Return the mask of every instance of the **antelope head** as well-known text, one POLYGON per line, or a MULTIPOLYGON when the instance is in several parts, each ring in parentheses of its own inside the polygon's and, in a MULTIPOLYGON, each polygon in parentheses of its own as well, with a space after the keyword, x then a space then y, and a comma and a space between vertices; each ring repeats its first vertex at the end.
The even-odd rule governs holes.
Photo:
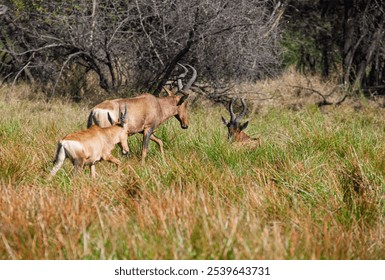
POLYGON ((170 90, 165 87, 164 88, 168 95, 173 97, 175 100, 177 108, 177 113, 175 116, 180 123, 182 129, 187 129, 189 124, 187 113, 187 105, 188 103, 187 98, 190 96, 187 92, 195 81, 197 77, 197 72, 195 68, 190 65, 187 65, 193 72, 192 76, 185 86, 183 85, 182 80, 186 75, 188 73, 188 69, 182 64, 178 64, 184 69, 184 73, 180 74, 177 79, 177 90, 170 90))
POLYGON ((230 102, 229 105, 230 120, 227 122, 225 118, 222 115, 222 120, 225 125, 227 126, 228 130, 228 141, 231 142, 233 141, 238 142, 242 142, 250 139, 250 137, 242 131, 248 126, 248 121, 241 123, 241 119, 245 116, 247 109, 246 103, 244 98, 241 99, 242 107, 242 111, 237 117, 233 110, 233 103, 236 101, 237 97, 233 97, 230 102))

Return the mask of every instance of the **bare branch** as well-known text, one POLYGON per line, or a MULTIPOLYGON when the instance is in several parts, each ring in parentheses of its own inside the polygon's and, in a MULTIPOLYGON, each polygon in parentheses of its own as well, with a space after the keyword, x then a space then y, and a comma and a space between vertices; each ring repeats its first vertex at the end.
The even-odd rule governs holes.
POLYGON ((91 18, 92 16, 92 23, 90 37, 90 43, 91 49, 93 46, 94 35, 96 23, 96 10, 98 3, 97 5, 97 0, 93 0, 93 4, 92 13, 91 18))
POLYGON ((147 31, 145 27, 143 22, 143 18, 140 7, 139 6, 138 0, 136 0, 136 4, 137 10, 139 14, 139 18, 142 29, 148 40, 158 59, 162 66, 164 66, 164 63, 159 54, 151 37, 147 31))
POLYGON ((57 85, 62 75, 63 71, 65 67, 71 59, 72 59, 80 55, 85 53, 82 52, 77 52, 68 56, 68 57, 64 62, 60 70, 59 74, 53 87, 51 95, 54 95, 56 88, 57 85))
POLYGON ((330 105, 339 105, 343 103, 347 97, 347 94, 344 95, 339 101, 335 102, 331 102, 327 100, 327 97, 331 96, 335 91, 338 87, 334 87, 329 94, 324 94, 319 91, 312 88, 303 87, 299 86, 292 86, 290 87, 307 90, 312 92, 315 93, 322 98, 322 101, 316 103, 318 107, 320 107, 330 105))
POLYGON ((17 80, 22 72, 26 69, 28 68, 28 66, 32 63, 28 61, 26 65, 23 66, 23 69, 22 67, 18 73, 17 71, 17 73, 14 79, 13 78, 12 88, 14 88, 17 80))
POLYGON ((57 48, 60 47, 64 47, 68 45, 62 44, 51 44, 39 48, 31 49, 27 50, 23 52, 17 53, 16 52, 5 49, 0 49, 1 52, 8 53, 17 56, 21 56, 32 53, 36 53, 44 50, 57 48))

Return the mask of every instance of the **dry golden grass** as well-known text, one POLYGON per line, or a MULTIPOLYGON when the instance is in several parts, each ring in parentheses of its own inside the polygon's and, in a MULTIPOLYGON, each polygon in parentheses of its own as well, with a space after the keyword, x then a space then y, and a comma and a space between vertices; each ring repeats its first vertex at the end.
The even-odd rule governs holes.
POLYGON ((91 180, 88 168, 78 176, 73 176, 71 163, 67 162, 54 179, 48 176, 56 148, 56 141, 66 134, 85 127, 88 110, 88 105, 55 100, 46 103, 39 98, 22 98, 24 93, 15 93, 12 99, 7 101, 3 98, 7 89, 2 88, 0 102, 0 244, 0 259, 385 259, 385 216, 384 194, 385 140, 383 110, 364 105, 361 111, 336 108, 324 115, 316 106, 305 106, 300 111, 269 109, 262 115, 252 115, 247 132, 262 139, 259 147, 233 146, 226 143, 226 130, 220 120, 220 115, 226 113, 224 108, 195 109, 190 115, 191 127, 182 131, 175 120, 168 121, 156 134, 165 142, 165 162, 155 147, 152 143, 146 166, 140 164, 140 143, 137 136, 130 138, 131 155, 127 158, 122 157, 118 148, 113 152, 124 163, 118 168, 104 161, 97 164, 98 179, 91 180))
MULTIPOLYGON (((267 113, 272 108, 280 109, 301 110, 307 106, 317 104, 325 99, 329 102, 335 103, 341 100, 346 93, 342 85, 338 85, 337 80, 326 80, 318 76, 306 76, 297 72, 294 68, 290 68, 280 76, 275 78, 269 78, 253 83, 243 83, 235 85, 231 93, 237 96, 241 96, 246 97, 248 101, 253 105, 251 110, 260 113, 267 113)), ((352 110, 356 106, 362 107, 361 100, 349 94, 346 99, 341 106, 352 110)), ((374 102, 372 105, 377 106, 374 102)))

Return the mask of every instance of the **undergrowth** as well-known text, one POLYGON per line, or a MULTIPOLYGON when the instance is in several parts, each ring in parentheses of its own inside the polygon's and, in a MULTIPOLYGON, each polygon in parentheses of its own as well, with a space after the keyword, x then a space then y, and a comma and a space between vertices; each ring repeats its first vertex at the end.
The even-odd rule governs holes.
POLYGON ((311 105, 299 111, 271 109, 265 115, 253 114, 246 132, 261 139, 260 145, 256 147, 229 144, 220 116, 226 114, 225 109, 217 107, 193 110, 190 114, 190 128, 182 131, 176 119, 170 119, 155 134, 164 141, 165 157, 164 162, 155 144, 151 142, 147 163, 143 166, 140 162, 141 135, 129 137, 130 156, 122 156, 118 147, 113 152, 124 163, 118 168, 106 161, 96 164, 97 178, 92 181, 88 167, 76 177, 68 160, 54 178, 49 176, 58 139, 69 133, 85 128, 89 107, 83 104, 75 105, 67 102, 16 99, 10 101, 0 100, 0 253, 0 259, 385 259, 385 244, 384 227, 385 217, 384 194, 385 140, 383 111, 367 107, 360 111, 346 111, 338 108, 325 114, 311 105))

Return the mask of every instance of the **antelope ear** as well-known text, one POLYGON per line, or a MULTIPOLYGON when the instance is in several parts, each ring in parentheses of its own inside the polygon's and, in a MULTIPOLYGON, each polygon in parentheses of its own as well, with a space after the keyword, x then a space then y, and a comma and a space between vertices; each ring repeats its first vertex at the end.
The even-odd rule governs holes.
POLYGON ((115 122, 114 121, 110 115, 109 111, 107 114, 108 114, 108 119, 111 125, 113 126, 115 122))
POLYGON ((249 121, 246 121, 246 122, 241 125, 240 124, 240 129, 241 131, 245 129, 246 128, 247 128, 249 121))
POLYGON ((221 119, 222 117, 222 121, 224 124, 225 125, 226 125, 227 127, 228 123, 224 117, 222 115, 221 119))
POLYGON ((185 95, 183 95, 179 100, 177 104, 177 106, 179 106, 183 104, 188 97, 190 95, 187 94, 185 95))

